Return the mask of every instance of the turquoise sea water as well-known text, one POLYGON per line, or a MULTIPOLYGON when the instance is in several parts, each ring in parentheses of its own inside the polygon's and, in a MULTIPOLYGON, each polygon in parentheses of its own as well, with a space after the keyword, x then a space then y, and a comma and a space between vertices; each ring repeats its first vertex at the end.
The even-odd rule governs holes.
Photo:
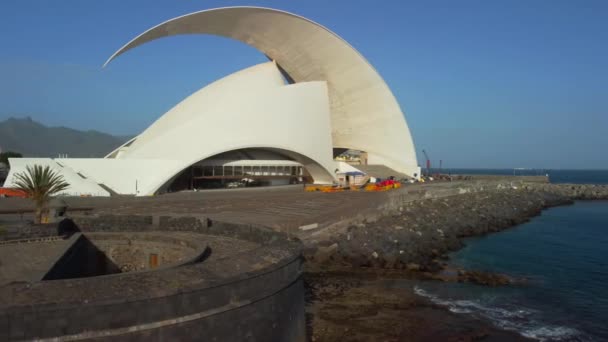
MULTIPOLYGON (((471 314, 491 321, 497 326, 507 329, 517 331, 523 335, 545 341, 608 341, 608 201, 585 202, 581 200, 570 206, 551 208, 529 222, 499 233, 467 240, 465 248, 452 255, 452 263, 469 268, 503 273, 527 279, 527 285, 493 288, 464 284, 421 283, 416 287, 416 291, 439 304, 447 306, 453 312, 471 314)), ((604 182, 608 184, 608 172, 607 176, 604 182)))

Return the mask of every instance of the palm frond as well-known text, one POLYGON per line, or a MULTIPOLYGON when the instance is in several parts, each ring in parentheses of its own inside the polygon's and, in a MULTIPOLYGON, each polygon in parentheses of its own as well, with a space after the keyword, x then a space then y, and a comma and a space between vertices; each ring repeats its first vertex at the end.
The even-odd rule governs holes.
POLYGON ((15 174, 15 182, 16 188, 25 192, 28 197, 32 198, 37 205, 43 205, 48 199, 51 196, 61 192, 69 187, 69 185, 60 174, 52 170, 49 166, 34 165, 32 166, 27 166, 25 172, 15 174))

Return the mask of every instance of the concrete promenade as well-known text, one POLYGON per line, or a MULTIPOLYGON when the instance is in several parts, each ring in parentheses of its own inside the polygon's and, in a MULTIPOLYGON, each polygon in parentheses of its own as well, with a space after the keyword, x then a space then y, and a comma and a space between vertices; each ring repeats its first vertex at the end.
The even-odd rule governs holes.
MULTIPOLYGON (((398 209, 400 203, 427 198, 437 198, 492 188, 502 188, 522 186, 518 178, 508 177, 500 180, 473 180, 419 184, 405 184, 402 188, 386 192, 355 192, 349 191, 334 193, 304 192, 301 186, 290 186, 271 188, 257 188, 174 193, 151 197, 71 198, 63 198, 72 210, 86 209, 98 214, 170 215, 203 216, 225 222, 253 224, 270 227, 281 231, 298 232, 305 236, 321 230, 325 227, 348 224, 365 219, 372 220, 380 216, 387 210, 398 209)), ((0 199, 0 220, 19 220, 21 216, 20 211, 32 211, 31 201, 15 198, 0 199)), ((23 215, 26 219, 32 213, 27 213, 23 215)))

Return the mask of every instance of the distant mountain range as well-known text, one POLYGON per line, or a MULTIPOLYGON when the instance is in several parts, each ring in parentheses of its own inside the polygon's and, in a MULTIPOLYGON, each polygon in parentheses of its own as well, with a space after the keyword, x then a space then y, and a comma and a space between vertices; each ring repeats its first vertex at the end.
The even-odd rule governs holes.
POLYGON ((70 157, 103 157, 131 138, 124 136, 116 136, 92 130, 82 131, 64 127, 49 127, 28 118, 10 118, 0 123, 0 151, 12 151, 20 153, 25 157, 56 157, 60 154, 66 154, 70 157))

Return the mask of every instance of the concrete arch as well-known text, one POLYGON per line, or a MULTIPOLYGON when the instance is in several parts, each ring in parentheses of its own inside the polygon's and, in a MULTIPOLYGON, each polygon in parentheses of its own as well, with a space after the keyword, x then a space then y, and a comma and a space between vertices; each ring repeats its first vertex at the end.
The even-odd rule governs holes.
POLYGON ((332 160, 329 109, 325 82, 310 82, 285 85, 275 64, 267 62, 240 71, 217 81, 199 90, 175 106, 134 139, 128 146, 124 145, 112 160, 142 160, 159 159, 172 161, 146 187, 139 189, 142 194, 153 194, 172 177, 196 162, 224 152, 248 148, 258 148, 279 149, 293 154, 293 159, 303 164, 311 174, 316 183, 333 183, 335 164, 332 160))
POLYGON ((166 173, 164 177, 154 186, 145 190, 146 194, 153 195, 163 192, 171 183, 177 177, 191 166, 195 164, 212 158, 218 155, 228 152, 240 150, 253 149, 265 150, 279 154, 281 154, 302 165, 315 180, 320 183, 331 183, 334 179, 334 175, 322 165, 318 162, 309 157, 297 152, 275 147, 261 146, 245 146, 245 147, 223 151, 201 158, 185 166, 181 164, 177 166, 171 171, 166 173), (178 168, 179 170, 175 172, 178 168))
POLYGON ((223 152, 247 148, 280 149, 307 168, 316 183, 332 183, 335 179, 334 172, 336 165, 332 158, 330 118, 326 83, 318 81, 286 85, 275 63, 267 62, 243 70, 223 78, 193 93, 162 116, 143 132, 125 144, 105 158, 66 158, 56 162, 50 159, 25 159, 13 163, 7 184, 11 184, 14 174, 32 163, 51 165, 69 179, 71 185, 70 194, 110 195, 100 184, 119 194, 152 195, 170 179, 192 164, 223 152))
POLYGON ((146 31, 125 45, 110 57, 104 66, 126 51, 158 38, 184 34, 209 34, 235 39, 254 47, 276 62, 294 82, 326 81, 328 89, 331 124, 331 134, 333 146, 344 146, 368 152, 370 164, 383 164, 410 175, 418 169, 413 141, 403 114, 394 96, 380 75, 361 54, 336 34, 319 24, 295 14, 268 8, 256 7, 226 7, 196 12, 166 21, 146 31))
POLYGON ((168 183, 186 169, 198 162, 211 158, 216 155, 227 152, 251 148, 274 150, 278 150, 303 165, 312 177, 315 183, 324 184, 331 184, 335 179, 333 169, 336 165, 332 163, 328 165, 317 159, 313 156, 307 156, 300 150, 292 146, 278 145, 269 146, 253 144, 254 145, 230 145, 225 149, 221 150, 209 151, 204 154, 191 157, 186 160, 182 160, 178 163, 174 163, 164 170, 162 174, 157 177, 155 182, 148 184, 140 189, 140 194, 145 195, 153 195, 158 193, 168 183))

